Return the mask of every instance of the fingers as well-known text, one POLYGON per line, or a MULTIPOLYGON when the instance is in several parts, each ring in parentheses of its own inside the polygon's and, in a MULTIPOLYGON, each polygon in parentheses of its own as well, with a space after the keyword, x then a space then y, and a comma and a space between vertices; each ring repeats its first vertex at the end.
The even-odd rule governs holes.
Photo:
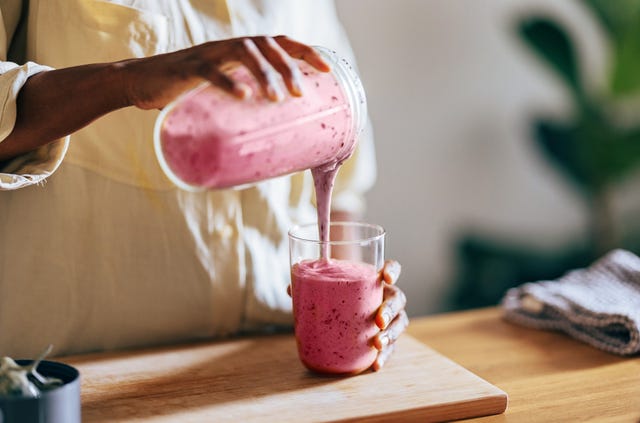
MULTIPOLYGON (((380 351, 371 368, 375 371, 380 370, 395 348, 395 342, 405 330, 409 323, 408 315, 404 309, 406 304, 406 296, 396 285, 385 285, 384 292, 384 300, 382 304, 379 308, 376 317, 376 323, 381 330, 372 340, 374 347, 380 351)), ((391 280, 395 281, 399 272, 399 267, 398 272, 391 280)))
POLYGON ((302 96, 301 73, 298 67, 287 53, 283 49, 283 48, 270 37, 256 38, 255 43, 262 54, 281 76, 289 92, 295 96, 302 96))
POLYGON ((207 79, 213 84, 221 88, 225 91, 231 94, 240 99, 247 98, 251 93, 251 89, 246 85, 242 83, 238 83, 234 81, 222 72, 218 71, 209 74, 207 79))
POLYGON ((389 357, 393 352, 395 348, 395 344, 392 344, 379 353, 376 359, 372 365, 372 370, 375 371, 379 371, 384 365, 389 357))
POLYGON ((403 309, 387 328, 378 333, 373 339, 373 346, 380 351, 384 350, 385 348, 394 343, 405 330, 409 324, 409 320, 406 313, 403 309))
POLYGON ((212 41, 174 52, 118 62, 119 67, 124 70, 125 95, 129 104, 144 109, 162 108, 186 90, 196 87, 203 79, 238 98, 248 97, 251 93, 249 86, 241 81, 236 80, 230 70, 242 65, 252 74, 267 99, 277 101, 283 98, 284 86, 294 97, 302 94, 300 70, 297 63, 291 58, 300 58, 321 71, 328 71, 329 67, 319 54, 312 48, 283 36, 274 38, 261 36, 212 41))
POLYGON ((288 286, 287 284, 287 289, 286 291, 289 297, 292 297, 292 288, 290 283, 288 286))
POLYGON ((408 326, 409 322, 408 316, 404 310, 402 310, 394 321, 389 326, 386 330, 380 332, 373 340, 375 348, 380 351, 377 356, 376 359, 372 365, 372 369, 376 371, 380 370, 384 365, 389 357, 395 349, 395 342, 408 326))
POLYGON ((392 285, 396 283, 400 275, 401 271, 401 267, 400 263, 394 260, 386 260, 382 272, 382 278, 385 283, 392 285))
POLYGON ((191 63, 195 65, 196 73, 208 80, 213 84, 238 97, 245 98, 250 92, 247 86, 233 81, 228 75, 228 70, 240 64, 246 67, 256 80, 267 98, 273 101, 279 101, 285 96, 281 87, 283 83, 290 94, 294 96, 302 96, 301 70, 292 58, 304 60, 320 71, 330 71, 329 66, 313 48, 283 36, 274 38, 263 36, 256 36, 231 39, 220 42, 210 42, 194 48, 195 59, 191 63))
POLYGON ((331 70, 329 64, 311 47, 281 35, 274 37, 275 42, 281 46, 290 56, 305 61, 318 70, 323 72, 327 72, 331 70))
POLYGON ((240 59, 257 80, 267 98, 273 101, 279 101, 283 98, 283 94, 278 83, 280 79, 277 72, 270 62, 264 57, 260 50, 251 39, 244 39, 242 42, 245 53, 240 59))
POLYGON ((385 285, 384 290, 384 299, 382 304, 379 308, 375 319, 377 326, 381 329, 386 329, 390 322, 392 322, 405 307, 406 303, 406 296, 396 285, 385 285))

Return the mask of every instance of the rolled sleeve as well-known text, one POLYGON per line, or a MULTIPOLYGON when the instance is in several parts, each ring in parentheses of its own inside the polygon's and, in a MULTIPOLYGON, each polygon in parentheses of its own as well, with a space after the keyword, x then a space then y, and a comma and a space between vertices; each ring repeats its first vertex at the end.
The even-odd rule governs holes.
MULTIPOLYGON (((11 190, 41 183, 57 169, 65 156, 69 142, 69 137, 65 137, 25 154, 0 164, 0 190, 11 190)), ((49 70, 52 68, 31 62, 21 65, 9 62, 0 62, 0 140, 6 139, 13 129, 15 124, 17 111, 16 101, 20 90, 30 76, 40 72, 49 70)))

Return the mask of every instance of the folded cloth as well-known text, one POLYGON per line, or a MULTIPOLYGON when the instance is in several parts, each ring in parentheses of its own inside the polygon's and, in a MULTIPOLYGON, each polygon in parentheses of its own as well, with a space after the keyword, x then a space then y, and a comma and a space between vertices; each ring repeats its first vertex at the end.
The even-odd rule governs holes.
POLYGON ((632 355, 640 352, 640 258, 628 251, 618 249, 609 253, 587 268, 572 271, 557 280, 526 283, 507 292, 502 301, 505 319, 528 327, 562 331, 575 338, 602 350, 621 355, 632 355))

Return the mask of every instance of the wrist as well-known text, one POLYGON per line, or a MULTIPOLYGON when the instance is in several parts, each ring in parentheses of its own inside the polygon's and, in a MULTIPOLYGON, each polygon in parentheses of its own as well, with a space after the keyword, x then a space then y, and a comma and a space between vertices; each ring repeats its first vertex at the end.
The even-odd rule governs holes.
POLYGON ((113 100, 117 103, 118 108, 122 108, 136 105, 134 98, 133 91, 134 81, 134 71, 132 70, 133 64, 137 59, 129 59, 107 64, 106 72, 110 74, 108 77, 114 81, 114 86, 118 88, 114 92, 117 97, 113 100))

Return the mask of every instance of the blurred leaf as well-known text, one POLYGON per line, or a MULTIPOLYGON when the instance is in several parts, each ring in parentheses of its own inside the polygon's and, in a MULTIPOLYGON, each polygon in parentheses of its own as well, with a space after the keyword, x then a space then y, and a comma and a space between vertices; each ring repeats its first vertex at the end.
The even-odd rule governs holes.
POLYGON ((637 23, 637 17, 640 12, 640 0, 583 0, 583 3, 593 12, 604 28, 614 40, 612 41, 616 43, 623 38, 628 29, 637 23))
MULTIPOLYGON (((596 258, 602 246, 610 244, 637 252, 640 247, 640 230, 617 240, 612 219, 609 189, 640 167, 640 121, 634 128, 620 127, 606 110, 607 105, 583 90, 577 52, 569 35, 561 25, 549 18, 533 16, 519 23, 518 35, 545 64, 569 86, 573 95, 573 116, 570 121, 562 122, 540 119, 534 121, 535 141, 548 160, 584 195, 590 215, 590 226, 583 243, 569 245, 556 251, 539 251, 526 244, 520 245, 495 238, 468 234, 460 240, 458 247, 458 290, 454 293, 453 305, 462 308, 497 304, 507 289, 523 282, 556 278, 568 270, 586 266, 596 258)), ((640 92, 640 0, 582 0, 602 25, 605 35, 609 37, 613 61, 609 63, 611 95, 626 96, 640 92)))
POLYGON ((640 0, 583 0, 584 4, 592 11, 610 37, 613 59, 611 66, 611 89, 613 95, 628 95, 640 90, 640 0))
POLYGON ((600 190, 622 180, 638 167, 640 163, 640 128, 626 129, 620 129, 614 126, 599 113, 582 108, 578 120, 570 125, 544 120, 534 122, 535 138, 539 147, 557 168, 587 196, 592 197, 600 190))
POLYGON ((582 92, 575 50, 570 39, 563 29, 553 21, 539 17, 534 17, 521 22, 519 29, 520 36, 533 48, 534 52, 549 64, 562 79, 572 87, 574 92, 580 96, 582 92))
POLYGON ((620 181, 630 174, 640 163, 640 128, 621 128, 616 125, 604 114, 599 110, 583 109, 578 122, 576 137, 582 141, 580 159, 583 163, 583 167, 591 174, 591 183, 598 189, 606 187, 620 181))
POLYGON ((617 182, 623 179, 636 169, 640 163, 640 128, 635 128, 632 130, 626 131, 617 137, 613 137, 607 145, 607 162, 603 164, 605 171, 608 175, 609 183, 617 182))
POLYGON ((636 13, 635 24, 631 26, 617 44, 615 50, 615 59, 612 76, 611 88, 614 95, 619 95, 623 94, 628 95, 640 91, 640 13, 636 13))
POLYGON ((581 150, 580 140, 575 128, 566 125, 544 120, 534 122, 535 139, 542 151, 560 171, 586 195, 590 195, 593 191, 591 175, 580 154, 581 150))

